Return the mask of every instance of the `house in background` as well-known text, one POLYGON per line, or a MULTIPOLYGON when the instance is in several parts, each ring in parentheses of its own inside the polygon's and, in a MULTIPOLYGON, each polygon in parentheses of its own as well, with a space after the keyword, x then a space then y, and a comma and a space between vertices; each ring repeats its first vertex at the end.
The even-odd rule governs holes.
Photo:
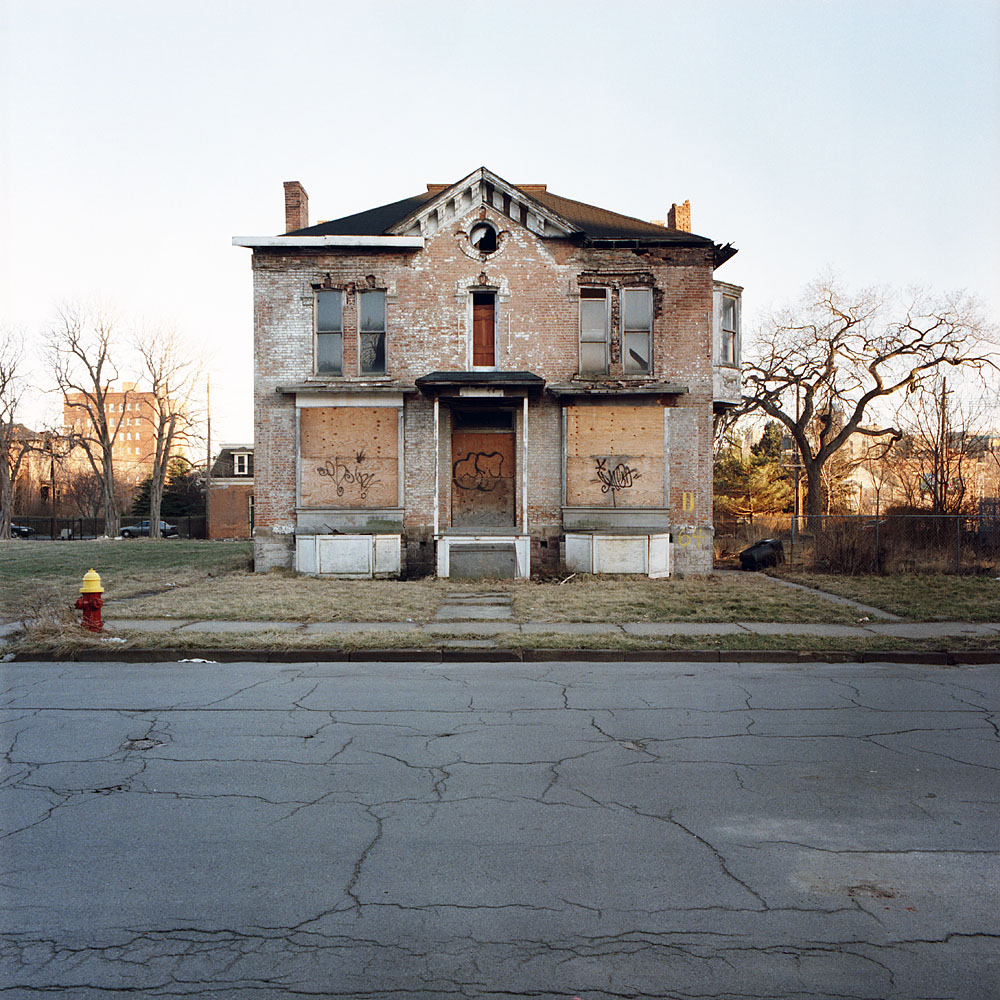
POLYGON ((298 182, 285 183, 286 234, 233 239, 253 251, 255 336, 256 567, 293 566, 303 572, 336 575, 526 576, 534 572, 708 572, 712 564, 712 414, 739 401, 739 286, 714 282, 714 271, 737 251, 691 232, 689 203, 673 206, 665 225, 643 221, 554 194, 544 184, 514 185, 482 167, 453 184, 430 184, 421 194, 309 227, 306 192, 298 182))
POLYGON ((212 466, 210 491, 208 501, 207 539, 252 538, 254 524, 254 445, 240 444, 224 444, 212 466))

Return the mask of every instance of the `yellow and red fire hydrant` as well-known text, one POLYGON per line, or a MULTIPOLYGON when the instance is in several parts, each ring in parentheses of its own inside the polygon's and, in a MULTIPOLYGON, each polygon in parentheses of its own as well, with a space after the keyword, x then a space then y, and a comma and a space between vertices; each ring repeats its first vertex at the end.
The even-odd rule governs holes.
POLYGON ((103 628, 101 613, 103 601, 101 596, 104 592, 99 574, 92 568, 84 575, 80 591, 80 596, 75 604, 75 608, 83 611, 82 627, 94 632, 100 632, 103 628))

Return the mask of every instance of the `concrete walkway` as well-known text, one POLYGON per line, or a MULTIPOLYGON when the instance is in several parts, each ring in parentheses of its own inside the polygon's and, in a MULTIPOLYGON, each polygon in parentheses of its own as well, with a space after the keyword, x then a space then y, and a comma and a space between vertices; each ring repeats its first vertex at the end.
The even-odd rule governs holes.
POLYGON ((361 633, 406 633, 438 638, 442 641, 463 637, 486 639, 501 635, 592 635, 603 634, 651 637, 684 636, 745 635, 772 636, 776 635, 842 638, 889 637, 920 639, 955 636, 969 637, 1000 636, 1000 623, 951 622, 863 624, 852 625, 812 623, 739 622, 583 623, 521 623, 499 620, 408 622, 327 622, 307 624, 284 621, 232 621, 181 619, 163 619, 149 620, 108 618, 105 622, 114 633, 132 632, 242 634, 277 632, 305 635, 349 635, 361 633))

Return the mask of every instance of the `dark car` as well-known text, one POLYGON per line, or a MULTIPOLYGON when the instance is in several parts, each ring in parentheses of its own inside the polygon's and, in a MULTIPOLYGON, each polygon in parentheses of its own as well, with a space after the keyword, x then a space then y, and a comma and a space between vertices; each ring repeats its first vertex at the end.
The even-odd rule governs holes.
POLYGON ((10 526, 10 531, 11 537, 25 538, 29 538, 35 535, 36 533, 35 529, 29 526, 18 525, 12 523, 10 526))
MULTIPOLYGON (((135 525, 123 528, 120 535, 124 538, 131 538, 143 536, 148 537, 150 534, 150 520, 144 520, 135 525)), ((176 527, 160 520, 160 531, 161 537, 169 538, 172 537, 178 537, 178 531, 176 527)))

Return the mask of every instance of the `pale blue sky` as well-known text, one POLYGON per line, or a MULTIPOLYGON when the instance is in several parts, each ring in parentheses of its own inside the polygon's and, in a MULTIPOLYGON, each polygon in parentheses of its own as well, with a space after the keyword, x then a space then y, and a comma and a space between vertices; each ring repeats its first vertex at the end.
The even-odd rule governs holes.
POLYGON ((0 0, 3 87, 0 282, 4 318, 37 340, 61 300, 98 300, 115 305, 122 315, 175 326, 212 353, 214 437, 238 441, 252 437, 250 253, 230 245, 231 236, 276 234, 283 230, 282 180, 299 179, 309 192, 312 222, 416 194, 429 182, 452 182, 483 163, 512 182, 547 183, 554 192, 647 219, 661 219, 672 201, 692 200, 693 230, 741 250, 717 275, 745 286, 745 319, 792 299, 815 276, 831 269, 851 285, 883 283, 969 290, 983 298, 994 321, 1000 307, 1000 0, 921 2, 546 2, 486 4, 451 2, 196 2, 0 0))

